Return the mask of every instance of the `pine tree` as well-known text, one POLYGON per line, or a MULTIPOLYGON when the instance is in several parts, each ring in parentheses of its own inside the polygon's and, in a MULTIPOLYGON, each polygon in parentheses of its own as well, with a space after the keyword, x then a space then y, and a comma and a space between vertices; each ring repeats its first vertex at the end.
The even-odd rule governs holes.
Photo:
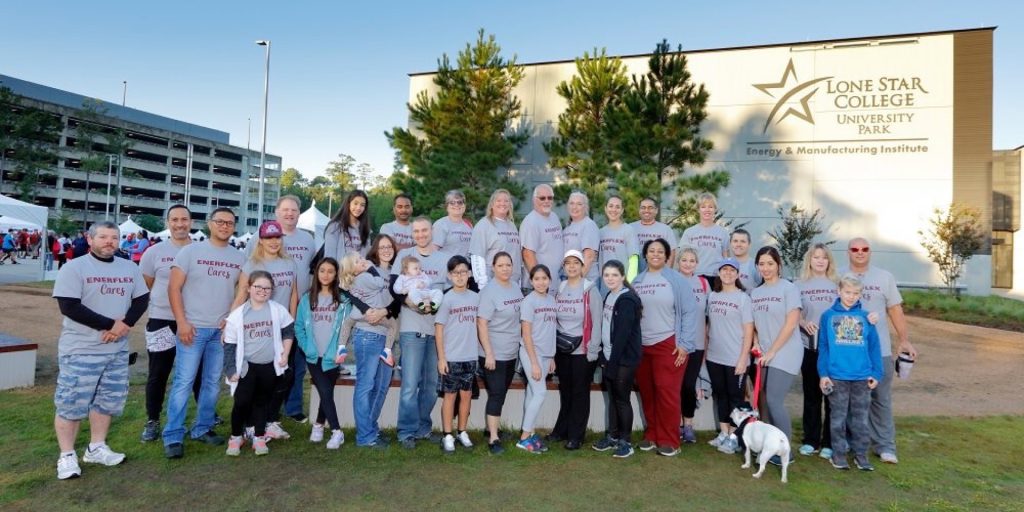
POLYGON ((515 57, 505 61, 493 35, 486 36, 480 29, 476 42, 459 52, 454 65, 446 54, 439 60, 437 73, 433 80, 436 89, 434 93, 421 92, 413 103, 409 105, 410 129, 397 127, 385 134, 407 172, 399 173, 396 180, 398 188, 415 197, 417 211, 427 213, 436 218, 444 215, 443 197, 449 189, 461 189, 467 197, 467 213, 477 218, 481 215, 491 193, 497 188, 506 188, 521 198, 523 188, 504 172, 527 141, 528 135, 525 130, 514 130, 513 125, 521 112, 521 102, 512 92, 523 76, 523 69, 515 64, 515 57))
MULTIPOLYGON (((698 180, 685 180, 684 171, 686 166, 701 166, 712 147, 711 141, 702 137, 700 124, 707 118, 707 105, 709 94, 702 84, 693 84, 685 55, 681 53, 681 45, 674 53, 667 41, 663 40, 656 47, 648 62, 649 71, 642 77, 633 76, 632 86, 623 98, 622 106, 614 111, 608 121, 615 134, 616 153, 621 167, 615 178, 628 207, 627 214, 635 219, 640 199, 648 196, 660 199, 663 191, 673 190, 681 204, 675 205, 676 211, 687 205, 686 198, 691 198, 695 187, 727 183, 729 179, 719 176, 698 180)), ((661 215, 666 215, 666 208, 661 208, 661 215)), ((725 174, 720 170, 711 172, 725 174)))
POLYGON ((607 117, 609 112, 620 107, 623 95, 629 90, 629 82, 620 59, 606 56, 606 49, 594 50, 592 58, 587 52, 575 61, 577 72, 570 80, 561 82, 557 88, 558 94, 567 101, 567 108, 558 117, 558 136, 543 145, 549 155, 551 167, 564 169, 571 186, 581 190, 589 196, 592 211, 600 212, 605 201, 608 184, 614 179, 617 169, 612 139, 614 135, 608 128, 607 117))

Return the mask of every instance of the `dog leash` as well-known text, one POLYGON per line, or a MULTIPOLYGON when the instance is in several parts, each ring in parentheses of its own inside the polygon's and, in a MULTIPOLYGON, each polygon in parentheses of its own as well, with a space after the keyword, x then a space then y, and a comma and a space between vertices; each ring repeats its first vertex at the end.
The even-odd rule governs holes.
POLYGON ((758 347, 754 347, 751 349, 751 353, 755 360, 756 369, 755 380, 752 396, 752 403, 751 405, 753 410, 759 410, 759 396, 761 391, 762 379, 762 366, 757 363, 756 359, 762 356, 762 352, 758 347))

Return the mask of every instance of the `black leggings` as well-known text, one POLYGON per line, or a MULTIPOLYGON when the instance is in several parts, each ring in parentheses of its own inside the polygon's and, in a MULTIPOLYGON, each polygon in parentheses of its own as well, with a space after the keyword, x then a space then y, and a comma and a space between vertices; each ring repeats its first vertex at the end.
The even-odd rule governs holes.
MULTIPOLYGON (((153 421, 159 421, 166 393, 168 380, 173 370, 176 353, 176 347, 160 352, 148 352, 148 373, 145 391, 145 396, 147 419, 153 421)), ((172 332, 176 334, 177 328, 175 321, 158 319, 149 319, 146 326, 146 332, 153 332, 168 326, 172 332)), ((202 382, 198 377, 193 384, 193 395, 198 404, 198 397, 202 382)), ((202 363, 201 359, 196 375, 202 375, 202 363)))
POLYGON ((745 375, 735 375, 735 367, 722 365, 711 361, 706 361, 719 423, 729 423, 732 410, 739 406, 744 401, 744 385, 745 375))
POLYGON ((340 373, 340 368, 336 367, 326 371, 322 369, 322 358, 313 363, 307 363, 307 367, 314 386, 319 396, 319 405, 315 423, 323 425, 326 419, 332 430, 337 430, 341 428, 338 418, 334 395, 335 386, 340 373))
POLYGON ((682 416, 685 418, 694 418, 697 402, 696 389, 696 384, 702 366, 705 350, 697 350, 689 355, 682 383, 681 398, 682 416))
POLYGON ((294 370, 290 365, 278 380, 270 398, 269 407, 266 418, 267 422, 278 422, 280 419, 280 412, 283 405, 291 391, 294 384, 294 370))
POLYGON ((264 436, 267 422, 268 406, 280 378, 275 374, 274 362, 262 364, 249 363, 246 376, 240 379, 234 394, 234 403, 231 415, 231 430, 233 436, 241 436, 244 431, 245 424, 251 421, 257 437, 264 436))
POLYGON ((575 355, 559 353, 554 356, 558 381, 558 388, 560 399, 560 409, 552 433, 567 440, 583 442, 590 413, 590 385, 593 380, 594 370, 594 365, 588 362, 586 354, 575 355))
POLYGON ((830 427, 831 407, 829 400, 825 400, 819 386, 820 378, 817 369, 818 352, 805 348, 802 366, 803 408, 803 444, 812 445, 815 449, 826 448, 831 448, 831 431, 830 427), (824 418, 822 414, 822 404, 824 400, 824 418))
POLYGON ((618 366, 615 371, 616 375, 612 377, 604 373, 604 384, 609 394, 607 434, 611 438, 630 442, 633 423, 633 412, 631 402, 631 396, 634 385, 637 366, 630 367, 618 366))
POLYGON ((484 384, 488 394, 485 411, 487 416, 493 416, 500 417, 502 413, 502 409, 505 402, 508 390, 514 377, 516 361, 515 359, 506 361, 495 361, 495 370, 488 370, 484 367, 486 359, 480 357, 479 362, 480 368, 483 368, 484 384))

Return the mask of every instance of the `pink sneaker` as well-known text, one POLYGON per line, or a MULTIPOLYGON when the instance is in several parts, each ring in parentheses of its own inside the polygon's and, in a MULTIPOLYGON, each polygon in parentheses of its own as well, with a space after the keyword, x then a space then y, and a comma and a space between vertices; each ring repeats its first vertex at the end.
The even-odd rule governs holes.
POLYGON ((267 445, 267 440, 266 435, 262 437, 256 437, 253 441, 253 448, 256 455, 265 455, 269 453, 269 449, 267 445))
POLYGON ((384 348, 379 357, 383 363, 389 367, 394 367, 395 362, 390 349, 384 348))

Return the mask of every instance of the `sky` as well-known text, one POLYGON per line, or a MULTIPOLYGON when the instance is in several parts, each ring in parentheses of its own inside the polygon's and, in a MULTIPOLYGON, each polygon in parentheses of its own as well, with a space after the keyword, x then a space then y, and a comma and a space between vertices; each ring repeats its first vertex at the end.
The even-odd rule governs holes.
POLYGON ((309 177, 319 175, 340 152, 372 165, 380 174, 390 174, 395 157, 383 133, 407 123, 408 73, 434 71, 443 53, 454 57, 482 28, 495 35, 505 55, 523 63, 572 59, 596 47, 615 55, 648 54, 661 39, 689 50, 995 26, 993 148, 1004 149, 1024 145, 1024 95, 1019 93, 1024 76, 1020 55, 1024 49, 1024 1, 863 1, 857 2, 761 1, 703 2, 649 0, 635 4, 600 0, 488 2, 479 0, 359 2, 202 1, 148 2, 59 0, 36 2, 5 2, 0 23, 0 73, 120 104, 127 80, 126 106, 229 132, 232 145, 261 147, 265 50, 253 41, 271 39, 270 86, 266 150, 309 177))

